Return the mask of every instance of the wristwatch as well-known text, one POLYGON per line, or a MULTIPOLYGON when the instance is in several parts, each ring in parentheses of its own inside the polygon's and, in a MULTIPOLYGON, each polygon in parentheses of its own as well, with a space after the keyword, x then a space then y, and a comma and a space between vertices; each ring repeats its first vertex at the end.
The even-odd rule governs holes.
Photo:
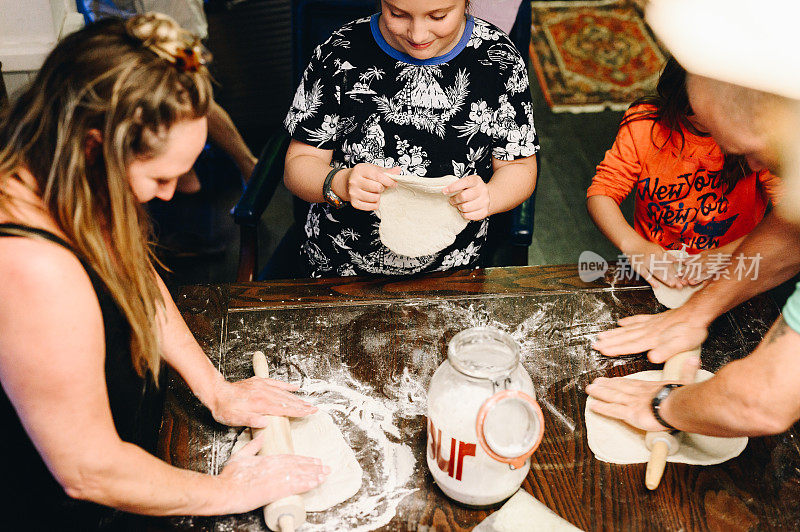
POLYGON ((332 189, 332 181, 336 173, 344 168, 342 165, 336 164, 333 168, 327 175, 323 184, 323 196, 326 202, 334 208, 338 209, 344 206, 346 202, 339 197, 332 189))
POLYGON ((651 402, 651 411, 658 422, 663 426, 672 431, 676 431, 677 429, 664 420, 660 414, 660 408, 661 404, 674 389, 683 386, 682 384, 668 384, 663 386, 653 398, 651 402))

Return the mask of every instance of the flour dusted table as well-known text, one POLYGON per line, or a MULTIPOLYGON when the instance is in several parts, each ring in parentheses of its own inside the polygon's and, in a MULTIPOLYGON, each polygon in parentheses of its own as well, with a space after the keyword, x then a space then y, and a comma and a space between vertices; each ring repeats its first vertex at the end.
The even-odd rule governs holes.
MULTIPOLYGON (((343 371, 384 405, 395 401, 404 405, 392 422, 398 433, 388 439, 412 448, 417 464, 394 516, 380 529, 396 531, 468 531, 492 512, 462 507, 445 498, 432 481, 425 462, 425 418, 412 410, 420 408, 419 397, 409 397, 403 384, 426 383, 446 354, 447 341, 458 331, 475 325, 493 325, 511 332, 521 344, 523 363, 531 374, 545 417, 545 435, 523 487, 561 516, 584 530, 739 530, 800 529, 800 447, 796 428, 780 436, 752 439, 741 457, 710 468, 669 463, 660 487, 653 493, 643 487, 644 464, 621 466, 597 461, 589 450, 582 415, 585 404, 584 386, 598 376, 619 376, 653 367, 640 355, 617 360, 604 358, 589 348, 595 333, 612 327, 619 317, 663 310, 645 284, 607 282, 613 276, 587 284, 578 279, 576 265, 487 269, 428 275, 402 280, 344 278, 186 287, 176 301, 192 331, 220 371, 232 380, 250 377, 249 352, 262 349, 285 379, 341 377, 343 371)), ((168 379, 159 453, 175 466, 211 473, 219 472, 227 459, 235 432, 214 422, 174 373, 168 379)), ((714 321, 703 349, 702 366, 712 371, 752 351, 779 313, 767 296, 758 296, 714 321)), ((207 530, 263 530, 260 512, 236 516, 165 520, 164 528, 207 530)), ((343 521, 336 508, 312 517, 317 530, 354 528, 369 522, 343 521)), ((369 443, 344 430, 354 447, 369 443)), ((365 454, 365 476, 378 465, 365 454)))

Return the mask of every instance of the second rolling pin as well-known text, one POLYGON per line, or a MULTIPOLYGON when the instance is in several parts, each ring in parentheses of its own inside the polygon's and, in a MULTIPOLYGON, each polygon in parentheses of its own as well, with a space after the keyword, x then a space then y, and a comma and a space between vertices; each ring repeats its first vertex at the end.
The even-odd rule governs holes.
MULTIPOLYGON (((651 452, 650 460, 648 461, 645 476, 645 485, 649 490, 653 490, 659 485, 665 468, 667 456, 674 454, 678 451, 680 444, 679 438, 680 434, 669 431, 658 431, 654 432, 647 432, 645 438, 645 444, 651 452)), ((700 349, 680 353, 672 357, 665 362, 662 371, 661 380, 677 381, 681 380, 681 371, 686 361, 691 358, 700 358, 700 349)))
MULTIPOLYGON (((294 495, 272 502, 264 507, 264 515, 267 526, 273 531, 286 532, 292 532, 298 527, 305 523, 306 515, 302 496, 294 495)), ((264 432, 260 455, 271 455, 294 454, 290 426, 288 418, 280 416, 266 416, 268 419, 266 427, 259 429, 252 429, 253 438, 264 432)), ((253 354, 253 367, 255 375, 262 378, 267 378, 269 374, 267 359, 263 352, 258 351, 253 354)))

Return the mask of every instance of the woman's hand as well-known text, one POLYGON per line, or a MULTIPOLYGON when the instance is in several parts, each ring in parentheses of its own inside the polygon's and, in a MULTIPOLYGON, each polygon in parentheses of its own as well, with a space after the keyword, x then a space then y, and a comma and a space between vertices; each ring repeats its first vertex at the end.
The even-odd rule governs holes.
POLYGON ((400 174, 402 168, 398 167, 387 169, 368 163, 361 163, 351 168, 340 171, 344 184, 345 195, 341 198, 349 202, 356 209, 367 211, 375 211, 379 206, 381 193, 387 188, 396 186, 396 182, 386 174, 400 174))
POLYGON ((290 391, 295 391, 298 386, 268 378, 253 377, 245 380, 234 382, 229 382, 220 377, 215 383, 212 399, 207 405, 213 416, 218 422, 231 426, 244 426, 256 428, 263 428, 266 423, 265 415, 274 415, 296 417, 302 417, 315 412, 317 408, 293 395, 290 391))
POLYGON ((450 196, 449 200, 451 204, 457 207, 465 219, 470 220, 482 220, 490 215, 490 197, 488 185, 482 180, 480 176, 474 174, 459 179, 458 181, 449 185, 442 190, 443 193, 450 196))
POLYGON ((656 280, 673 288, 680 288, 689 283, 681 278, 681 261, 668 253, 659 245, 641 238, 636 245, 623 250, 628 259, 632 269, 653 286, 656 280))
POLYGON ((262 445, 263 435, 255 438, 233 455, 218 476, 227 486, 220 492, 227 500, 222 505, 227 513, 244 513, 260 507, 284 497, 305 492, 321 484, 330 472, 330 468, 323 465, 319 459, 293 455, 256 456, 262 445))

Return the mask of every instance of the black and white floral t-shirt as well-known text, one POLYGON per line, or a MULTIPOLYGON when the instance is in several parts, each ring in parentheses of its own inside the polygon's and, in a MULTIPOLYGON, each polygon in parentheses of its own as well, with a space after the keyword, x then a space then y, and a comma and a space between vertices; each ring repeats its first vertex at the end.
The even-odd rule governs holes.
MULTIPOLYGON (((538 150, 527 73, 523 60, 507 36, 488 22, 468 16, 463 36, 453 50, 441 56, 419 61, 391 47, 381 35, 377 15, 346 24, 316 49, 300 83, 284 125, 293 138, 321 149, 333 150, 333 161, 351 167, 364 162, 388 168, 400 166, 403 173, 429 177, 480 175, 487 183, 492 175, 492 157, 505 161, 531 156, 538 150)), ((397 275, 475 266, 486 238, 488 220, 470 222, 451 246, 436 254, 413 258, 397 255, 381 244, 378 234, 379 217, 373 212, 357 210, 348 205, 339 210, 322 203, 311 204, 304 229, 306 238, 300 249, 312 276, 382 274, 397 275)))

